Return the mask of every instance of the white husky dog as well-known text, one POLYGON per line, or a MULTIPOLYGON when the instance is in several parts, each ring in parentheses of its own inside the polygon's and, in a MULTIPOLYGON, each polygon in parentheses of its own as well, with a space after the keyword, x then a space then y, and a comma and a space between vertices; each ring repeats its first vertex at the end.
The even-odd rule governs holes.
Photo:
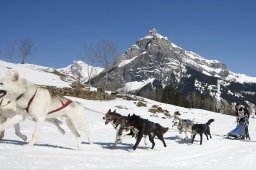
MULTIPOLYGON (((5 98, 1 98, 3 99, 0 99, 0 125, 3 124, 6 126, 5 124, 6 120, 11 118, 17 114, 20 114, 23 116, 23 120, 24 120, 26 116, 25 114, 21 114, 24 113, 22 111, 19 113, 17 110, 16 102, 14 101, 9 100, 5 98)), ((52 119, 54 118, 45 120, 53 124, 57 127, 60 132, 60 133, 65 134, 65 133, 64 129, 61 128, 59 124, 63 123, 62 122, 56 119, 52 119)), ((14 125, 15 130, 15 134, 19 137, 25 141, 27 140, 27 136, 23 135, 20 131, 20 127, 19 123, 18 123, 14 125)), ((4 136, 5 131, 4 130, 0 132, 0 138, 1 140, 4 136)))
MULTIPOLYGON (((4 98, 0 99, 0 124, 1 124, 5 122, 6 122, 7 118, 9 118, 13 117, 16 113, 16 106, 15 102, 13 102, 4 98)), ((17 124, 14 125, 15 130, 15 134, 23 140, 26 141, 27 139, 27 137, 25 135, 21 134, 20 130, 20 126, 18 122, 17 124)), ((0 134, 0 141, 4 136, 4 132, 6 131, 1 131, 0 134)))
MULTIPOLYGON (((85 118, 85 110, 81 103, 74 102, 65 98, 57 96, 52 96, 47 89, 40 88, 33 84, 28 82, 24 79, 20 79, 18 73, 12 74, 8 72, 4 78, 0 82, 0 98, 5 97, 16 102, 17 107, 24 111, 22 112, 36 121, 36 126, 33 134, 32 139, 28 144, 28 146, 34 145, 38 138, 41 131, 42 126, 46 119, 50 119, 55 118, 62 116, 66 118, 66 123, 72 133, 76 136, 77 140, 77 149, 79 150, 81 142, 80 133, 79 135, 78 130, 81 130, 87 133, 87 136, 90 144, 93 144, 90 134, 88 124, 85 118)), ((10 126, 20 122, 24 119, 21 114, 16 114, 4 124, 0 125, 0 131, 4 130, 8 126, 10 126)))

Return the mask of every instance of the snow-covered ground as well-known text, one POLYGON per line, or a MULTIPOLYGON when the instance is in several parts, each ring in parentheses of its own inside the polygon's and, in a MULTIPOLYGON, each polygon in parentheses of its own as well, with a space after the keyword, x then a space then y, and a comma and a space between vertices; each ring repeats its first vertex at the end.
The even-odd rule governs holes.
MULTIPOLYGON (((156 145, 154 150, 150 150, 151 145, 149 141, 146 147, 142 141, 135 152, 131 152, 136 139, 130 138, 125 138, 122 145, 120 143, 116 149, 111 148, 115 137, 115 129, 110 125, 105 125, 102 114, 88 110, 86 114, 88 118, 94 140, 94 145, 89 145, 85 133, 82 133, 83 141, 80 151, 73 150, 76 145, 76 140, 63 122, 62 126, 66 131, 65 135, 60 134, 54 126, 45 122, 40 138, 36 145, 30 148, 23 147, 24 143, 16 136, 12 128, 6 130, 5 136, 4 140, 0 141, 0 158, 1 170, 5 170, 22 169, 26 170, 33 169, 49 170, 54 169, 62 170, 73 169, 79 170, 90 169, 150 169, 225 169, 254 169, 256 150, 256 143, 232 140, 225 139, 218 135, 224 135, 236 126, 234 117, 211 112, 197 109, 187 109, 165 104, 158 103, 147 99, 147 107, 137 107, 133 101, 126 101, 122 99, 117 99, 109 101, 94 101, 71 98, 82 103, 88 108, 104 113, 111 109, 116 109, 118 113, 125 115, 131 113, 135 113, 140 115, 144 118, 160 123, 164 126, 171 128, 164 136, 167 145, 166 149, 158 139, 155 139, 156 145), (182 117, 191 119, 195 118, 196 122, 206 122, 211 118, 216 119, 211 125, 212 139, 207 141, 204 136, 203 145, 199 145, 199 136, 196 137, 196 141, 191 146, 190 141, 183 141, 178 135, 177 130, 171 127, 171 119, 164 119, 150 116, 148 110, 153 104, 157 104, 163 108, 168 110, 172 113, 178 110, 182 113, 182 117), (115 106, 122 107, 127 109, 119 109, 115 106)), ((21 131, 31 139, 31 135, 35 125, 33 121, 27 120, 21 124, 21 131)), ((256 119, 250 119, 250 133, 252 140, 256 140, 256 133, 254 127, 256 123, 256 119)), ((160 114, 159 117, 164 116, 160 114)))
MULTIPOLYGON (((66 131, 65 135, 60 134, 57 129, 53 125, 46 122, 43 127, 42 132, 35 146, 29 148, 22 146, 27 143, 24 142, 14 134, 14 129, 10 128, 6 130, 4 139, 0 141, 0 170, 60 170, 111 169, 125 170, 136 169, 153 169, 151 170, 160 169, 212 169, 216 170, 223 169, 231 169, 235 170, 246 169, 255 169, 256 142, 250 142, 230 140, 221 137, 230 131, 236 126, 235 117, 197 109, 187 109, 157 102, 145 99, 148 107, 137 107, 134 101, 127 101, 119 98, 114 100, 106 101, 97 101, 85 100, 77 98, 70 98, 84 104, 84 106, 96 111, 87 110, 86 115, 88 119, 94 141, 93 145, 89 145, 85 134, 81 133, 83 140, 80 151, 73 150, 76 146, 76 139, 67 128, 65 122, 61 125, 66 131), (149 141, 146 147, 142 141, 136 151, 132 153, 132 147, 135 142, 135 138, 126 138, 115 150, 111 147, 114 141, 115 135, 115 131, 112 125, 104 125, 103 114, 96 112, 106 113, 110 109, 116 109, 119 114, 126 115, 135 113, 152 121, 157 122, 166 127, 171 128, 164 136, 167 145, 166 149, 158 139, 155 139, 156 144, 155 149, 150 150, 151 144, 149 141), (172 113, 179 110, 182 118, 195 119, 196 122, 205 123, 211 118, 216 119, 211 125, 212 139, 207 141, 204 135, 203 145, 199 145, 199 136, 197 136, 195 142, 191 145, 189 140, 185 141, 179 135, 177 129, 173 128, 171 119, 163 119, 164 114, 158 114, 159 117, 152 117, 148 110, 153 105, 157 105, 172 113)), ((44 72, 45 68, 39 69, 39 67, 31 65, 20 65, 12 64, 0 61, 0 78, 4 75, 7 69, 19 71, 22 77, 36 84, 45 84, 59 86, 69 86, 61 80, 58 76, 44 72)), ((30 120, 25 120, 21 125, 21 132, 28 136, 29 141, 36 124, 30 120)), ((256 141, 256 119, 251 118, 249 128, 252 141, 256 141)))
POLYGON ((24 78, 33 83, 39 85, 44 85, 60 87, 70 87, 70 84, 61 80, 60 77, 52 73, 54 71, 52 68, 44 67, 36 65, 26 64, 15 64, 3 61, 0 60, 0 78, 4 76, 8 70, 11 72, 18 72, 21 78, 24 78))

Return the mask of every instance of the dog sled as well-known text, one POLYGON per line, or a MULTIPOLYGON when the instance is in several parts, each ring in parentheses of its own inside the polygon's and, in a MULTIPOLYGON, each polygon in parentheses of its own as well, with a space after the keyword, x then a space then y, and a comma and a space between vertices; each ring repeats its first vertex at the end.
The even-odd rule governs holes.
POLYGON ((237 125, 232 131, 227 134, 227 138, 238 139, 243 139, 247 138, 250 139, 248 130, 248 120, 244 120, 246 121, 239 121, 237 125), (247 127, 247 131, 246 129, 247 127))
POLYGON ((234 129, 227 134, 227 138, 240 139, 244 139, 246 136, 245 130, 245 126, 244 123, 239 123, 234 129))

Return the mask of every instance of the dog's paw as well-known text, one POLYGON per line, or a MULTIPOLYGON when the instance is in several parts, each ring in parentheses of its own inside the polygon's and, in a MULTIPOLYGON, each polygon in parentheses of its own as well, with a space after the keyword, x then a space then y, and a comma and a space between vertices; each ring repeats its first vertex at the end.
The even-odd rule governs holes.
POLYGON ((23 135, 21 136, 20 136, 23 141, 27 141, 27 136, 23 135))
POLYGON ((76 151, 80 151, 81 150, 80 147, 77 147, 73 149, 76 151))
POLYGON ((135 151, 136 150, 132 149, 127 150, 132 154, 136 153, 135 152, 135 151))
POLYGON ((64 131, 63 129, 59 131, 62 133, 60 134, 65 135, 65 130, 64 131))
POLYGON ((151 148, 146 149, 149 151, 158 151, 160 150, 153 148, 154 149, 151 148))
POLYGON ((91 139, 89 142, 90 145, 93 145, 94 143, 93 139, 92 141, 91 139))
POLYGON ((29 149, 30 147, 31 149, 33 145, 30 145, 29 143, 24 145, 23 144, 23 148, 29 149))

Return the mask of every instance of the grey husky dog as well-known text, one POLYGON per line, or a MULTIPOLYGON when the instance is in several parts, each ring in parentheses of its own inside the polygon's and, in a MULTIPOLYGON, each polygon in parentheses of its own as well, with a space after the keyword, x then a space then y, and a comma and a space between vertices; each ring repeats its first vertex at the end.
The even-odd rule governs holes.
POLYGON ((195 122, 194 123, 194 119, 192 120, 186 119, 182 119, 175 115, 172 122, 173 123, 172 127, 177 126, 177 130, 178 129, 180 134, 182 134, 182 132, 184 132, 186 137, 185 136, 184 140, 187 139, 188 139, 187 132, 193 133, 192 132, 192 127, 195 122))

